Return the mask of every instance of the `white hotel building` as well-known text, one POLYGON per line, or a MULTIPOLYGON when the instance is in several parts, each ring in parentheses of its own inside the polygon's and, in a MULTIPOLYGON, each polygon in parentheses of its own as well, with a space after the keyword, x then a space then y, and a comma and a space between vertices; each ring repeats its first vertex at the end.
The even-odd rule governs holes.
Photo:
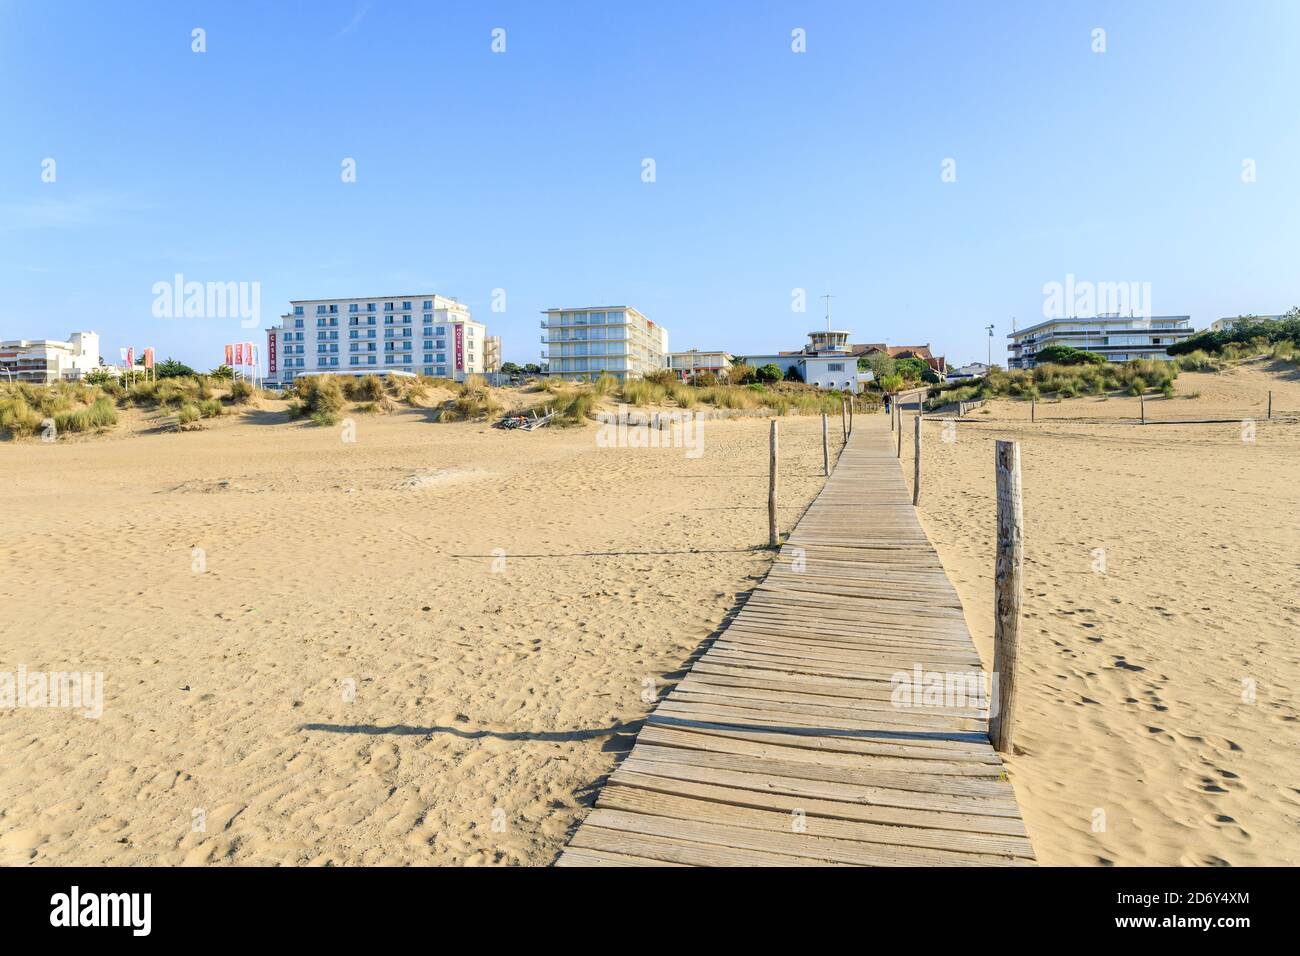
POLYGON ((27 340, 23 339, 0 341, 0 381, 20 381, 43 383, 80 379, 90 371, 100 366, 100 346, 98 333, 89 331, 70 332, 67 340, 27 340))
POLYGON ((1037 351, 1049 346, 1065 346, 1102 355, 1109 361, 1119 363, 1137 359, 1171 359, 1166 350, 1168 346, 1194 335, 1189 316, 1165 316, 1139 317, 1104 314, 1095 317, 1050 319, 1008 334, 1009 368, 1033 368, 1037 351))
POLYGON ((487 345, 486 326, 471 319, 468 308, 452 298, 427 294, 408 296, 302 300, 292 300, 290 312, 281 317, 281 324, 267 330, 268 386, 284 385, 299 376, 315 374, 357 375, 394 373, 421 374, 463 381, 467 375, 485 372, 487 345))

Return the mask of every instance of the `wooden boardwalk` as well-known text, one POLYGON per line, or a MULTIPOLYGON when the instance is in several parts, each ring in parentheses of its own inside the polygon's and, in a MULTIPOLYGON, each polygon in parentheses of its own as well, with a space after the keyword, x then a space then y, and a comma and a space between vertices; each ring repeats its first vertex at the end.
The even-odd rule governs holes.
POLYGON ((1032 865, 1033 854, 1014 794, 987 737, 987 709, 954 699, 894 706, 890 678, 897 673, 979 674, 981 666, 963 619, 961 605, 915 515, 884 415, 863 415, 824 488, 783 546, 770 572, 731 623, 647 719, 632 750, 601 789, 595 808, 577 829, 556 865, 1032 865))

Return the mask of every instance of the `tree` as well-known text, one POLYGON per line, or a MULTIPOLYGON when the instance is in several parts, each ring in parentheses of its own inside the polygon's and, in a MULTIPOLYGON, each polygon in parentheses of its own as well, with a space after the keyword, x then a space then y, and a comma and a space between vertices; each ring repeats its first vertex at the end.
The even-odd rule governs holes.
POLYGON ((220 380, 228 380, 233 378, 233 370, 231 366, 223 364, 211 370, 208 374, 210 377, 220 380))
POLYGON ((523 368, 524 374, 541 374, 543 370, 541 366, 535 363, 528 363, 523 368))
POLYGON ((525 369, 513 362, 506 362, 502 364, 500 371, 504 374, 509 375, 514 375, 523 373, 525 369))
POLYGON ((784 377, 787 382, 803 382, 804 380, 796 365, 791 365, 787 370, 784 377))
POLYGON ((895 373, 902 376, 905 381, 919 381, 930 366, 923 359, 912 357, 895 359, 895 373))
POLYGON ((161 379, 177 377, 196 376, 195 370, 173 358, 169 357, 162 362, 156 364, 154 371, 157 378, 161 379))
POLYGON ((868 357, 859 359, 859 368, 869 367, 873 374, 873 378, 878 381, 895 373, 895 359, 884 353, 877 353, 868 357))
POLYGON ((781 369, 774 363, 769 363, 755 370, 755 376, 756 380, 762 382, 773 382, 780 381, 782 377, 781 369))

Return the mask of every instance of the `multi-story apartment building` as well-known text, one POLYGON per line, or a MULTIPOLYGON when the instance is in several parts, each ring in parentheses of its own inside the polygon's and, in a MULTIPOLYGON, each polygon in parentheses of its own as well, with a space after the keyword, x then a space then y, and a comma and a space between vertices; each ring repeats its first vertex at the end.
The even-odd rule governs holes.
POLYGON ((501 354, 501 338, 497 336, 485 336, 484 369, 486 373, 495 373, 500 372, 502 363, 501 354))
POLYGON ((592 379, 607 374, 619 379, 636 378, 665 367, 668 344, 668 332, 635 309, 627 306, 547 309, 540 326, 548 333, 540 339, 547 350, 541 356, 549 375, 570 378, 592 379))
POLYGON ((89 331, 71 332, 67 340, 9 340, 0 342, 0 380, 8 380, 44 383, 81 378, 90 371, 100 366, 99 334, 89 331))
POLYGON ((733 359, 732 354, 723 350, 704 351, 693 349, 688 351, 669 353, 667 357, 667 367, 674 372, 677 377, 684 381, 688 381, 695 375, 702 372, 708 372, 723 377, 729 369, 733 359))
POLYGON ((487 341, 485 325, 471 319, 468 308, 452 298, 425 294, 408 296, 294 300, 278 326, 267 330, 268 385, 277 386, 307 374, 380 374, 402 372, 464 380, 467 375, 485 372, 487 341))
POLYGON ((1008 334, 1009 368, 1030 368, 1034 366, 1036 353, 1047 346, 1066 346, 1103 355, 1110 362, 1123 362, 1135 359, 1170 359, 1166 351, 1169 346, 1194 334, 1189 316, 1165 316, 1139 317, 1105 314, 1094 317, 1050 319, 1008 334))

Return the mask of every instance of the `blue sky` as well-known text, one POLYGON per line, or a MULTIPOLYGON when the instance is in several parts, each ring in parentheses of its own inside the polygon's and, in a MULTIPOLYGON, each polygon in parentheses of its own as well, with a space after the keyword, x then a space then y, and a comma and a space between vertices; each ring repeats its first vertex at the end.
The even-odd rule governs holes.
POLYGON ((1156 313, 1191 314, 1198 328, 1224 314, 1281 312, 1300 302, 1300 2, 954 3, 405 3, 394 0, 257 3, 112 3, 0 0, 0 338, 57 337, 83 327, 101 332, 106 357, 130 343, 207 368, 220 363, 222 342, 265 337, 225 318, 154 318, 152 285, 161 281, 260 282, 262 326, 273 324, 292 298, 436 292, 460 298, 503 340, 506 360, 537 361, 540 309, 564 305, 631 304, 670 329, 672 347, 758 352, 797 347, 822 321, 822 293, 833 293, 834 324, 864 341, 931 345, 954 362, 985 358, 987 323, 997 325, 996 359, 1013 315, 1022 327, 1042 318, 1044 283, 1078 280, 1150 282, 1156 313), (792 289, 806 289, 807 313, 792 312, 792 289), (206 53, 191 52, 193 28, 206 30, 206 53), (806 53, 791 52, 793 29, 806 30, 806 53), (505 29, 506 52, 492 53, 492 29, 505 29), (356 183, 340 179, 346 157, 356 159, 356 183), (506 290, 504 314, 490 311, 495 288, 506 290), (1093 29, 1105 29, 1105 53, 1093 53, 1093 29), (655 160, 655 182, 642 182, 643 158, 655 160), (946 158, 955 160, 956 182, 940 181, 946 158), (41 182, 45 159, 55 159, 56 181, 41 182), (1256 182, 1242 182, 1243 160, 1255 161, 1256 182))

